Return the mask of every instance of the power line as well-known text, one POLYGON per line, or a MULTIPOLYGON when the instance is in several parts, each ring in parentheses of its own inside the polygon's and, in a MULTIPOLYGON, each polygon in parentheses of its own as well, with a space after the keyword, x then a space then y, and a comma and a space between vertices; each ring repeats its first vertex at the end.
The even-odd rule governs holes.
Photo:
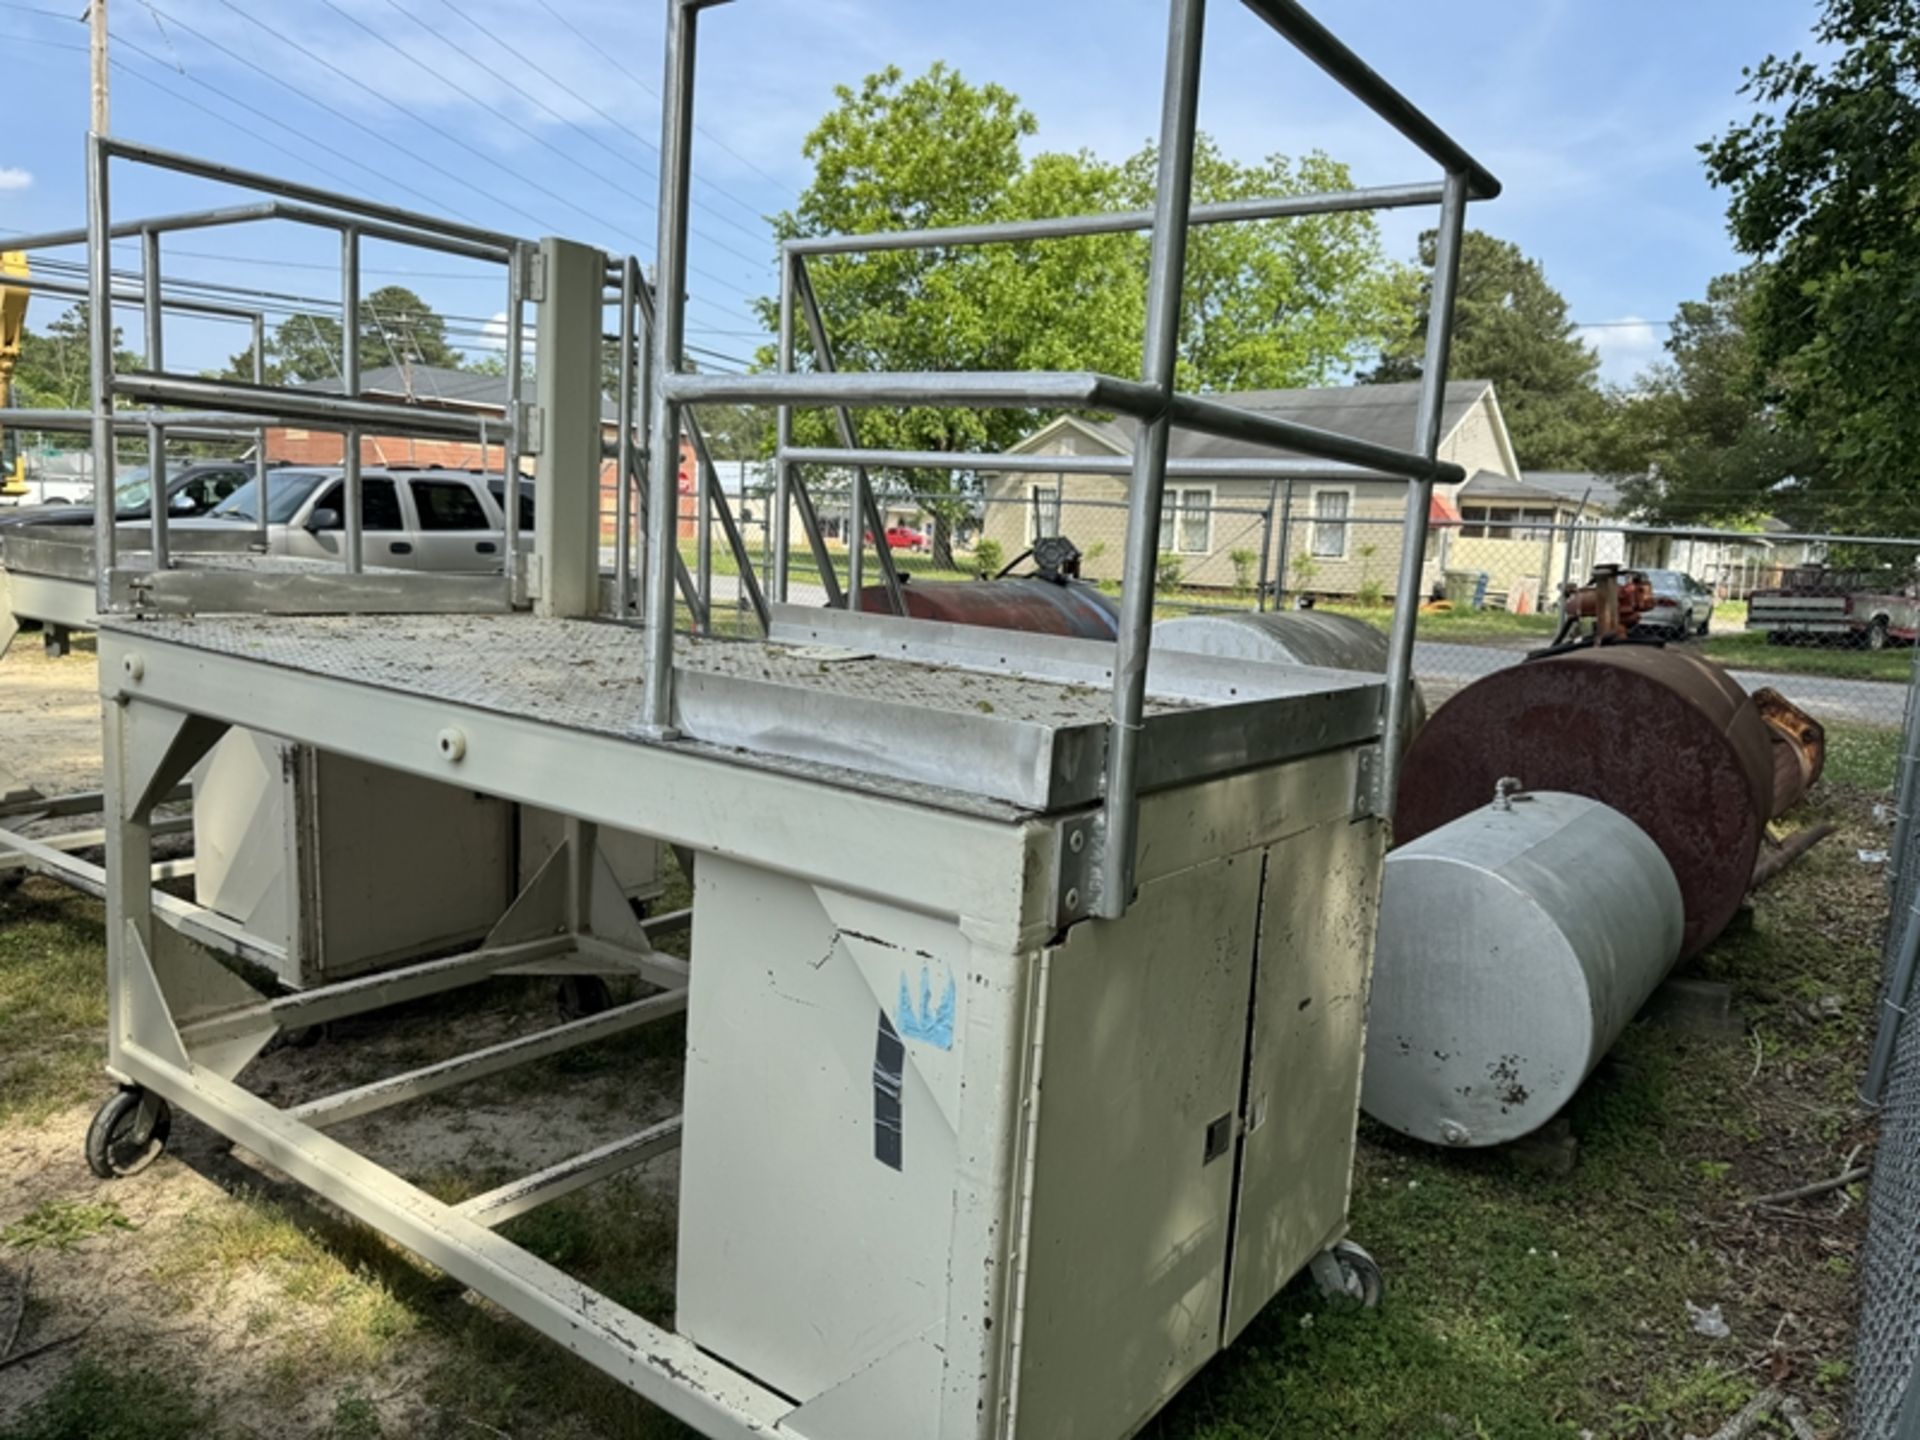
MULTIPOLYGON (((422 126, 478 159, 483 164, 502 171, 597 225, 605 223, 604 218, 515 169, 489 156, 460 137, 380 92, 291 37, 230 0, 217 0, 221 5, 287 46, 376 99, 404 117, 422 126)), ((713 283, 751 298, 740 286, 708 272, 688 267, 692 272, 713 283)), ((543 228, 544 222, 519 207, 502 201, 543 228)), ((627 238, 639 244, 639 237, 626 232, 615 231, 627 234, 627 238)), ((336 10, 330 0, 321 0, 336 10)), ((152 9, 151 0, 142 0, 152 9)))
MULTIPOLYGON (((433 28, 396 0, 383 0, 387 5, 432 37, 513 90, 557 121, 657 185, 657 172, 648 170, 608 144, 595 134, 563 115, 507 73, 500 71, 442 32, 433 28)), ((550 75, 529 59, 514 52, 489 29, 441 0, 443 6, 462 18, 501 48, 548 80, 556 88, 605 117, 605 113, 563 82, 550 75)), ((756 232, 727 216, 708 210, 714 219, 732 227, 752 240, 764 243, 770 238, 764 231, 756 232)), ((717 247, 752 263, 767 264, 766 259, 747 256, 695 228, 694 233, 717 247)), ((657 202, 645 201, 648 206, 657 213, 657 202)))
MULTIPOLYGON (((312 62, 330 72, 397 113, 429 130, 491 168, 497 169, 597 224, 600 218, 537 181, 500 162, 458 136, 410 110, 295 39, 229 0, 217 0, 222 6, 312 62)), ((538 217, 496 195, 490 196, 538 226, 544 224, 538 217)), ((169 13, 156 8, 156 12, 173 19, 169 13)), ((458 182, 460 177, 441 171, 458 182)), ((415 155, 421 163, 433 163, 415 155)))
MULTIPOLYGON (((792 193, 788 187, 696 121, 694 129, 785 194, 792 193)), ((586 35, 547 0, 537 0, 543 9, 597 55, 603 52, 603 46, 586 35)), ((630 73, 627 77, 656 99, 661 99, 658 91, 636 74, 630 73)))
MULTIPOLYGON (((610 187, 652 212, 657 213, 657 203, 653 198, 632 190, 589 166, 480 96, 462 90, 431 64, 330 0, 320 0, 321 4, 369 36, 386 49, 436 79, 456 94, 462 96, 516 131, 579 169, 590 177, 610 187)), ((710 244, 750 263, 766 264, 765 258, 756 259, 707 236, 703 236, 710 244)), ((472 56, 441 36, 434 36, 470 60, 472 56)), ((401 14, 413 21, 412 15, 402 9, 401 14)), ((421 24, 430 36, 436 33, 421 24)))

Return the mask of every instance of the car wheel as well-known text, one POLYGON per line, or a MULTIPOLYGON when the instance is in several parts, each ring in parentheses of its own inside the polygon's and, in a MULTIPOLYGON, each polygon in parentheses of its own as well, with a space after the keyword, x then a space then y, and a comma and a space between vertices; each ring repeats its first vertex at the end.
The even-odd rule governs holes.
POLYGON ((1863 638, 1864 647, 1870 651, 1880 651, 1885 649, 1888 643, 1888 620, 1884 617, 1876 617, 1868 627, 1863 638))

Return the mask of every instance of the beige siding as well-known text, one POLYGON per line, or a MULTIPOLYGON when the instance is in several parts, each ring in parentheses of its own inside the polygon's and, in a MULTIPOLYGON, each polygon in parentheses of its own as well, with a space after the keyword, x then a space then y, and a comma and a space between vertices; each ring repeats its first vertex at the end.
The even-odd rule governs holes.
MULTIPOLYGON (((1210 524, 1193 523, 1162 537, 1162 553, 1177 558, 1180 586, 1230 591, 1238 587, 1249 554, 1257 559, 1267 546, 1270 500, 1274 518, 1266 574, 1270 581, 1283 564, 1287 590, 1351 596, 1374 584, 1389 598, 1397 587, 1406 490, 1398 481, 1301 480, 1274 487, 1266 481, 1168 481, 1169 490, 1211 492, 1210 524), (1350 493, 1349 520, 1338 554, 1316 556, 1315 493, 1324 489, 1350 493), (1280 557, 1282 516, 1290 516, 1280 557)), ((1127 483, 1124 477, 1023 472, 988 477, 982 535, 997 542, 1009 560, 1032 542, 1033 487, 1060 487, 1062 531, 1082 549, 1089 579, 1118 580, 1125 552, 1127 483)), ((1440 458, 1460 465, 1469 475, 1480 470, 1509 474, 1510 460, 1498 411, 1488 391, 1442 441, 1440 458)), ((1034 454, 1113 455, 1112 448, 1070 422, 1059 426, 1032 447, 1034 454)), ((1438 536, 1430 541, 1422 588, 1438 580, 1438 536)), ((1338 532, 1330 530, 1319 537, 1330 544, 1338 532)))

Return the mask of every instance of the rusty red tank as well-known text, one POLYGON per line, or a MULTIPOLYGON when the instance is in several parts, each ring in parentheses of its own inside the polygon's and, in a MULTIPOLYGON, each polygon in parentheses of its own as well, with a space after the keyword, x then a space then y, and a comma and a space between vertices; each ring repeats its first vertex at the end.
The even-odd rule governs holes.
POLYGON ((1644 646, 1616 644, 1521 663, 1482 678, 1440 707, 1407 752, 1395 821, 1395 839, 1404 844, 1482 805, 1502 776, 1515 776, 1529 789, 1561 791, 1596 799, 1632 819, 1658 844, 1680 883, 1685 909, 1682 956, 1696 954, 1724 930, 1748 889, 1766 820, 1774 813, 1774 760, 1770 732, 1753 699, 1721 667, 1690 653, 1644 646))
MULTIPOLYGON (((1118 614, 1116 602, 1092 584, 1074 580, 1027 576, 975 581, 911 581, 901 587, 910 618, 1111 641, 1117 637, 1118 614)), ((860 591, 863 612, 891 614, 885 589, 870 585, 860 591)))

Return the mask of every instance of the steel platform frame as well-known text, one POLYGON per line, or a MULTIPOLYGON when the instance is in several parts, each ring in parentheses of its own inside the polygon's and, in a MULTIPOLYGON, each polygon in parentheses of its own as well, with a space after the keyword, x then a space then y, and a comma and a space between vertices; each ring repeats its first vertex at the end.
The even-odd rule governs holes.
MULTIPOLYGON (((1229 473, 1266 477, 1351 472, 1408 482, 1401 562, 1389 645, 1386 740, 1371 799, 1377 814, 1390 813, 1410 711, 1413 633, 1433 485, 1465 479, 1459 467, 1437 460, 1461 238, 1468 201, 1496 197, 1500 183, 1470 154, 1293 0, 1241 0, 1246 7, 1442 167, 1441 181, 1196 207, 1190 197, 1205 0, 1175 0, 1170 9, 1154 204, 1150 210, 866 235, 792 239, 782 246, 776 373, 768 375, 692 376, 673 363, 683 330, 696 38, 699 14, 730 0, 669 0, 658 247, 662 310, 656 347, 655 443, 676 432, 682 412, 710 403, 759 403, 777 407, 773 556, 766 588, 777 602, 787 597, 789 504, 795 502, 833 603, 862 606, 862 543, 849 547, 849 584, 841 598, 801 472, 808 463, 851 465, 855 513, 872 532, 888 608, 906 613, 871 487, 870 467, 959 469, 1009 467, 1008 457, 899 452, 876 456, 861 451, 853 412, 857 407, 914 405, 1098 411, 1129 415, 1140 424, 1129 475, 1129 513, 1123 577, 1150 576, 1157 555, 1169 436, 1176 427, 1238 439, 1281 452, 1271 461, 1238 462, 1229 473), (1189 226, 1429 204, 1439 207, 1426 348, 1412 449, 1395 449, 1178 392, 1173 382, 1189 226), (1151 232, 1143 376, 1137 381, 1096 374, 930 373, 891 375, 840 372, 807 267, 807 256, 1017 242, 1145 229, 1151 232), (807 451, 793 446, 793 409, 827 407, 835 415, 841 446, 807 451), (813 373, 796 368, 795 308, 804 315, 812 347, 813 373)), ((1118 919, 1132 899, 1138 793, 1138 734, 1153 616, 1152 586, 1124 583, 1112 686, 1112 730, 1104 806, 1094 834, 1093 914, 1118 919)), ((671 733, 671 645, 663 631, 650 651, 650 726, 671 733)), ((658 530, 672 513, 672 499, 656 480, 649 506, 658 530)), ((662 614, 672 597, 663 571, 648 596, 651 614, 662 614)), ((1053 468, 1046 457, 1021 456, 1019 469, 1040 472, 1053 468)), ((652 563, 664 567, 670 546, 657 534, 652 563)))
MULTIPOLYGON (((537 450, 545 533, 563 528, 552 502, 601 458, 597 407, 585 423, 580 379, 596 372, 602 327, 576 321, 619 291, 623 378, 616 472, 645 498, 620 524, 620 556, 610 600, 584 572, 580 535, 524 574, 511 504, 503 584, 493 627, 629 617, 628 583, 639 582, 640 712, 618 735, 501 708, 477 693, 424 694, 280 663, 118 611, 274 611, 261 597, 154 583, 178 571, 158 519, 145 589, 119 578, 110 505, 115 397, 299 420, 345 432, 355 480, 360 428, 489 438, 484 425, 347 394, 321 398, 159 372, 119 376, 96 326, 93 429, 103 514, 97 566, 104 731, 110 1071, 126 1088, 95 1121, 134 1171, 153 1157, 167 1105, 179 1106, 710 1437, 781 1434, 827 1440, 776 1391, 582 1285, 493 1232, 500 1220, 673 1148, 679 1122, 659 1123, 459 1205, 444 1204, 326 1134, 326 1126, 676 1013, 686 1004, 689 967, 652 949, 629 915, 597 906, 595 828, 604 824, 957 921, 983 951, 980 1004, 998 1021, 968 1031, 982 1085, 967 1089, 957 1123, 962 1150, 985 1158, 956 1196, 952 1289, 937 1431, 943 1440, 987 1440, 1012 1433, 1012 1405, 978 1403, 1003 1384, 1016 1327, 992 1325, 1022 1266, 1008 1232, 1023 1202, 1016 1158, 995 1138, 1019 1134, 1033 1079, 1017 1037, 1035 997, 1023 959, 1086 917, 1123 918, 1136 882, 1193 861, 1183 849, 1135 862, 1135 826, 1152 784, 1249 784, 1250 745, 1286 754, 1286 736, 1240 722, 1234 676, 1198 674, 1171 722, 1148 711, 1151 586, 1127 585, 1119 645, 934 635, 891 616, 784 615, 787 503, 806 455, 790 446, 793 405, 929 404, 1111 409, 1140 419, 1126 573, 1151 574, 1171 428, 1198 428, 1408 481, 1406 549, 1385 687, 1343 681, 1342 718, 1320 720, 1311 802, 1326 819, 1383 820, 1404 731, 1419 560, 1433 482, 1462 478, 1436 456, 1458 249, 1467 200, 1497 194, 1497 181, 1290 0, 1242 1, 1443 166, 1444 178, 1393 203, 1440 203, 1440 238, 1418 432, 1409 451, 1366 445, 1173 391, 1173 362, 1187 225, 1259 216, 1198 213, 1189 198, 1204 0, 1170 0, 1159 183, 1152 213, 1060 223, 1152 228, 1145 375, 1138 381, 1093 375, 835 375, 822 331, 813 375, 794 370, 793 308, 809 298, 797 250, 783 264, 780 373, 744 378, 689 375, 682 364, 696 21, 722 0, 669 0, 657 286, 649 298, 634 266, 558 240, 531 244, 95 136, 89 140, 91 289, 98 315, 111 311, 107 162, 129 159, 278 194, 279 214, 342 233, 345 314, 355 314, 358 238, 385 227, 432 247, 505 261, 509 300, 508 475, 537 450), (278 998, 265 996, 156 921, 151 869, 155 806, 228 728, 238 725, 571 816, 569 838, 478 949, 278 998), (869 779, 799 756, 704 742, 688 720, 701 680, 676 660, 676 588, 700 624, 709 564, 690 586, 678 553, 674 456, 688 411, 734 399, 781 407, 778 561, 766 584, 770 633, 801 624, 828 655, 900 654, 907 663, 1108 691, 1100 784, 1065 810, 869 779), (637 974, 658 990, 633 1004, 284 1110, 253 1095, 234 1078, 277 1032, 450 990, 497 974, 584 966, 637 974), (565 324, 542 324, 539 411, 520 399, 521 306, 530 290, 565 324), (1198 744, 1206 759, 1191 771, 1153 750, 1156 727, 1198 744), (651 421, 636 442, 628 408, 644 387, 651 421)), ((358 550, 358 484, 350 484, 351 543, 339 610, 437 612, 460 604, 368 598, 358 550)), ((135 233, 261 218, 256 208, 141 223, 135 233)), ((1358 193, 1320 199, 1328 209, 1363 208, 1358 193)), ((200 418, 185 408, 163 412, 162 429, 200 418)), ((990 705, 970 722, 982 737, 997 723, 990 705)))

